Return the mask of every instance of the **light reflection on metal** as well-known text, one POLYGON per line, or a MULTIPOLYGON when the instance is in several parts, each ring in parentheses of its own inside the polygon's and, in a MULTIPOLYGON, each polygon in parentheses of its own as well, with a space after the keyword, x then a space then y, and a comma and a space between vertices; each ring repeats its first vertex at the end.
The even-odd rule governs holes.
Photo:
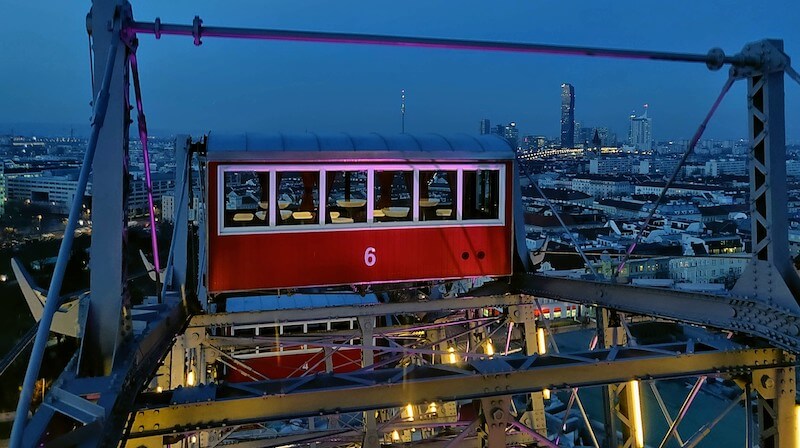
POLYGON ((536 333, 537 337, 537 347, 538 353, 543 356, 546 352, 546 344, 544 330, 542 327, 538 328, 536 333))
POLYGON ((455 350, 453 347, 449 347, 448 349, 449 355, 448 354, 450 364, 456 364, 457 362, 457 355, 455 354, 455 350))
POLYGON ((509 353, 510 345, 514 323, 513 321, 509 321, 508 326, 508 330, 505 348, 504 352, 504 356, 507 356, 509 353))
POLYGON ((494 347, 492 342, 490 338, 486 343, 485 351, 486 355, 491 356, 493 356, 495 353, 494 347))
POLYGON ((641 401, 639 383, 636 379, 628 383, 628 387, 630 388, 631 396, 631 400, 633 407, 631 410, 632 416, 632 424, 636 448, 644 448, 644 432, 642 416, 641 401))
POLYGON ((407 404, 405 409, 407 417, 406 418, 411 421, 415 420, 414 419, 414 409, 413 405, 409 403, 410 404, 407 404))
POLYGON ((794 438, 796 447, 800 447, 800 405, 796 404, 794 408, 795 416, 795 433, 794 438))

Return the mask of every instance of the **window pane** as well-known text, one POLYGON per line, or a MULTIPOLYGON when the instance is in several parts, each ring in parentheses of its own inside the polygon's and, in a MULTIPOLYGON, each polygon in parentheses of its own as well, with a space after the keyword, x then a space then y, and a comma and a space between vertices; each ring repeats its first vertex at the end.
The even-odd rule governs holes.
POLYGON ((300 334, 304 333, 304 329, 303 325, 284 325, 283 329, 283 333, 284 335, 291 334, 300 334))
POLYGON ((276 178, 278 205, 276 216, 277 225, 293 225, 314 224, 318 223, 319 189, 319 172, 276 172, 276 178))
POLYGON ((420 171, 420 187, 419 216, 421 221, 432 220, 455 220, 457 215, 455 208, 456 185, 457 171, 420 171))
POLYGON ((374 222, 383 222, 410 221, 414 218, 411 211, 413 192, 413 171, 375 171, 375 199, 374 222))
POLYGON ((254 337, 255 335, 255 328, 238 328, 236 329, 235 330, 235 335, 239 337, 254 337))
POLYGON ((463 219, 467 220, 472 219, 499 219, 499 170, 477 170, 475 171, 464 171, 463 190, 463 219))
POLYGON ((308 333, 325 331, 327 330, 327 324, 323 322, 321 323, 311 323, 307 324, 307 331, 308 333))
POLYGON ((224 227, 240 227, 267 226, 269 223, 267 218, 269 209, 269 172, 243 171, 225 171, 224 176, 224 192, 225 196, 224 217, 224 227))
POLYGON ((327 200, 326 204, 327 216, 325 217, 326 223, 343 224, 358 222, 366 222, 367 184, 367 171, 327 171, 326 176, 326 192, 327 200))

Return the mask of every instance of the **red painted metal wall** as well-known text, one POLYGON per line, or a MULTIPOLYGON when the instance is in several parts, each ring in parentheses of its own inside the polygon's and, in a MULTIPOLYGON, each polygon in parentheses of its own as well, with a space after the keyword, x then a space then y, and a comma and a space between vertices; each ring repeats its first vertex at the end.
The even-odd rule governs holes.
MULTIPOLYGON (((278 356, 270 356, 246 359, 239 359, 250 367, 271 379, 298 377, 308 372, 313 373, 325 373, 324 353, 321 349, 318 353, 305 353, 285 354, 278 356)), ((361 368, 361 351, 357 349, 341 349, 332 354, 331 359, 333 366, 333 371, 337 373, 345 373, 354 371, 361 368)), ((229 369, 225 377, 228 382, 248 382, 253 380, 236 369, 229 369)))
POLYGON ((208 170, 209 227, 208 266, 208 289, 211 293, 252 290, 369 283, 466 278, 480 276, 510 276, 512 269, 512 242, 513 238, 511 176, 507 176, 506 186, 505 225, 473 225, 442 227, 426 226, 382 229, 379 224, 371 228, 347 230, 323 230, 283 232, 232 235, 218 235, 217 177, 216 163, 211 163, 208 170))

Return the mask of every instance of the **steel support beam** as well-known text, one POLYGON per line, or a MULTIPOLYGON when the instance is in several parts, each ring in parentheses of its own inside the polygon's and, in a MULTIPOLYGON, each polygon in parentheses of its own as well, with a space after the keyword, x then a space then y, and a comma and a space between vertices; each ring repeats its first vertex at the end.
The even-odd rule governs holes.
POLYGON ((234 388, 223 385, 187 388, 162 394, 142 394, 132 412, 131 438, 170 433, 185 428, 207 428, 279 419, 404 406, 408 403, 420 403, 527 393, 545 388, 556 389, 626 382, 638 378, 657 379, 683 377, 722 372, 743 372, 774 367, 784 367, 793 363, 795 358, 775 348, 756 349, 722 350, 691 341, 687 344, 675 344, 630 348, 621 347, 574 354, 492 359, 461 364, 456 368, 449 366, 414 366, 403 369, 389 369, 347 374, 321 374, 301 378, 249 383, 246 388, 234 388))
POLYGON ((189 211, 191 204, 189 199, 191 186, 188 181, 191 169, 190 146, 190 137, 185 135, 177 135, 175 141, 176 177, 173 196, 176 213, 172 219, 175 227, 171 247, 174 252, 172 256, 173 264, 171 272, 171 278, 164 280, 170 282, 174 291, 184 291, 187 280, 188 264, 191 259, 188 250, 188 236, 190 220, 189 211), (180 214, 176 211, 180 209, 180 214))
POLYGON ((795 366, 787 366, 785 367, 753 372, 752 377, 752 383, 757 394, 757 403, 759 439, 759 448, 785 448, 796 447, 796 443, 800 429, 795 412, 796 382, 795 366))
POLYGON ((514 420, 510 417, 511 405, 511 396, 499 396, 497 397, 484 398, 480 400, 480 413, 483 424, 481 432, 482 444, 482 448, 497 448, 506 447, 506 431, 508 424, 514 420))
MULTIPOLYGON (((98 134, 98 146, 93 163, 92 188, 92 202, 91 206, 93 227, 90 263, 90 290, 88 315, 81 348, 78 368, 83 376, 105 376, 111 372, 118 347, 131 329, 125 255, 127 224, 128 154, 128 135, 130 115, 126 105, 128 70, 128 50, 118 34, 112 31, 111 23, 120 15, 123 22, 130 20, 130 5, 124 0, 95 0, 92 5, 91 18, 91 30, 94 41, 94 65, 101 74, 105 71, 107 54, 111 44, 118 46, 110 88, 108 108, 103 126, 98 134)), ((97 96, 100 85, 95 86, 97 96)))
POLYGON ((750 140, 749 168, 750 172, 750 213, 753 261, 742 277, 733 290, 755 296, 768 303, 796 313, 800 310, 800 281, 788 249, 788 199, 786 183, 786 156, 784 88, 784 75, 790 59, 783 52, 783 40, 765 40, 749 44, 741 52, 761 62, 756 68, 740 67, 731 69, 733 75, 747 78, 748 127, 750 140))
MULTIPOLYGON (((379 448, 380 442, 377 430, 377 419, 374 410, 368 410, 363 413, 364 425, 364 430, 362 448, 379 448)), ((358 322, 361 333, 361 343, 370 347, 374 346, 373 338, 373 334, 375 326, 375 321, 374 317, 359 317, 358 322)), ((367 367, 374 365, 374 353, 371 348, 361 350, 362 360, 362 367, 367 367)))
POLYGON ((739 332, 765 339, 774 345, 795 352, 800 352, 800 314, 743 294, 715 295, 583 280, 551 277, 539 275, 521 275, 514 278, 512 286, 521 293, 592 306, 602 306, 626 312, 651 316, 739 332))
MULTIPOLYGON (((537 330, 535 312, 535 305, 529 305, 525 306, 520 306, 510 307, 508 311, 513 322, 517 324, 521 324, 524 337, 525 349, 526 355, 531 356, 547 352, 546 343, 541 347, 537 337, 537 330)), ((529 409, 526 409, 521 420, 523 424, 540 434, 546 437, 547 435, 546 418, 543 393, 542 391, 529 393, 530 405, 529 409)))
MULTIPOLYGON (((603 413, 605 428, 604 448, 615 448, 619 445, 617 432, 618 428, 618 417, 623 423, 621 427, 624 441, 630 440, 630 432, 624 423, 627 419, 627 395, 624 389, 624 385, 618 384, 610 384, 602 386, 603 413)), ((597 327, 598 345, 608 349, 618 346, 625 346, 625 334, 620 327, 618 320, 618 315, 604 308, 597 308, 596 323, 597 327)))
POLYGON ((294 309, 267 311, 222 313, 195 315, 190 322, 190 326, 207 327, 283 322, 302 320, 309 320, 343 318, 367 316, 380 316, 392 314, 408 314, 450 310, 454 311, 490 307, 502 307, 532 303, 534 298, 508 294, 497 294, 484 296, 457 298, 449 298, 419 302, 389 303, 294 309))
POLYGON ((738 65, 756 63, 742 55, 726 56, 720 48, 713 49, 704 55, 680 53, 584 47, 528 43, 402 36, 284 30, 210 26, 204 26, 200 17, 196 16, 193 25, 167 24, 158 19, 154 22, 132 22, 127 27, 132 33, 153 34, 158 38, 165 35, 192 36, 196 45, 201 45, 203 37, 213 37, 286 41, 381 45, 488 51, 503 51, 529 53, 573 55, 596 57, 702 63, 712 70, 717 70, 725 64, 734 64, 738 65))

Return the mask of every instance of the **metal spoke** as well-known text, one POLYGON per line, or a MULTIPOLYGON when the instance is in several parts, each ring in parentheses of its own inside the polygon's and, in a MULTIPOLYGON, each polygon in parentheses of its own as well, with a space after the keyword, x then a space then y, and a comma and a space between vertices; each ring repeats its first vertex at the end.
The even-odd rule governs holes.
POLYGON ((659 448, 664 448, 671 437, 676 431, 678 426, 685 416, 688 410, 707 378, 706 376, 700 376, 687 396, 676 417, 670 426, 667 432, 659 445, 659 448))
MULTIPOLYGON (((654 381, 650 381, 649 384, 650 388, 653 393, 659 407, 662 413, 667 424, 670 426, 673 424, 673 420, 669 413, 667 408, 659 391, 658 390, 654 381)), ((675 438, 682 447, 684 443, 676 427, 675 432, 675 438)))
POLYGON ((729 414, 746 396, 746 392, 744 392, 736 399, 731 401, 725 410, 724 410, 711 421, 707 423, 696 432, 689 440, 686 444, 681 444, 682 448, 693 448, 699 444, 723 418, 729 414))
POLYGON ((785 72, 795 81, 800 85, 800 75, 793 67, 789 66, 785 67, 785 72))

